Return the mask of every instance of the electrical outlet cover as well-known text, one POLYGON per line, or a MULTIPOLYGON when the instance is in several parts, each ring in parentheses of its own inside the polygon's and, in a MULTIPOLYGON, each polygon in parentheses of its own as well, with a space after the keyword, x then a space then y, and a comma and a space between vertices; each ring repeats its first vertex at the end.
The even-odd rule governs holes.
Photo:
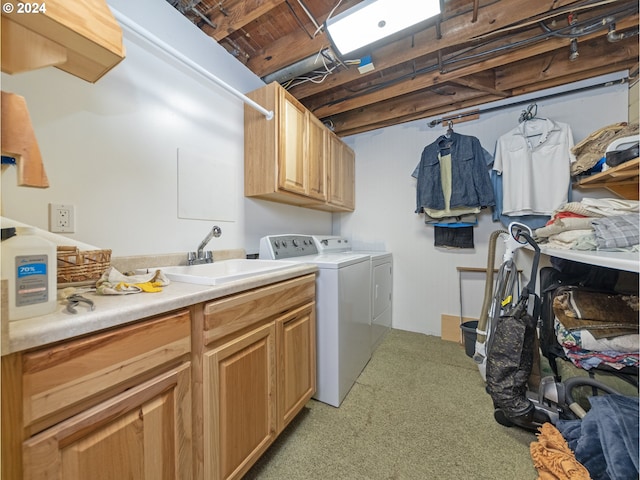
POLYGON ((74 205, 68 204, 49 204, 49 230, 54 233, 73 233, 75 230, 75 209, 74 205))

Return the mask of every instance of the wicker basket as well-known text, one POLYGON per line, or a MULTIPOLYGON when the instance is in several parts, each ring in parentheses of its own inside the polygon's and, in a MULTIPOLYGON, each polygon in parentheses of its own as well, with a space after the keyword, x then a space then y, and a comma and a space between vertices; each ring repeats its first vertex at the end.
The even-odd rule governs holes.
POLYGON ((73 284, 88 284, 95 283, 110 266, 111 250, 102 250, 80 251, 79 248, 71 246, 58 246, 57 253, 57 281, 58 285, 73 284))

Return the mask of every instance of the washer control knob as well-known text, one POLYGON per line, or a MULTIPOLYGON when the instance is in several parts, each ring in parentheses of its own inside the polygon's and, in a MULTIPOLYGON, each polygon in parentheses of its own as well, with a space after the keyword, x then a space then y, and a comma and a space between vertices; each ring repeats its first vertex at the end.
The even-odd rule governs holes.
POLYGON ((293 239, 292 242, 293 246, 296 247, 300 244, 299 243, 297 239, 293 239))
POLYGON ((280 242, 277 240, 275 240, 274 243, 273 242, 275 248, 279 248, 280 246, 280 242))

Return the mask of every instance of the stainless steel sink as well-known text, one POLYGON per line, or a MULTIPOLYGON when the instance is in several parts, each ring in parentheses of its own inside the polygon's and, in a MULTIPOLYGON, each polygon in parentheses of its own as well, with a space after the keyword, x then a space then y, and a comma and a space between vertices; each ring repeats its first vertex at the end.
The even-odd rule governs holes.
POLYGON ((288 268, 298 264, 294 262, 275 260, 231 259, 205 264, 178 266, 156 267, 144 269, 144 272, 158 270, 162 270, 165 275, 172 281, 204 285, 217 285, 256 275, 271 273, 288 268))

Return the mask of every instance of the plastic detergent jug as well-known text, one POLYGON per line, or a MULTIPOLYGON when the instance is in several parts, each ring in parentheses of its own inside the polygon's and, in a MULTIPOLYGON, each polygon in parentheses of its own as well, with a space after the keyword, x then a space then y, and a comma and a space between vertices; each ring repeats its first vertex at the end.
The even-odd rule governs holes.
POLYGON ((8 295, 9 317, 10 321, 52 313, 56 310, 57 302, 57 247, 52 243, 36 235, 35 229, 31 227, 16 227, 17 234, 5 240, 0 244, 1 272, 2 279, 8 280, 8 295))

